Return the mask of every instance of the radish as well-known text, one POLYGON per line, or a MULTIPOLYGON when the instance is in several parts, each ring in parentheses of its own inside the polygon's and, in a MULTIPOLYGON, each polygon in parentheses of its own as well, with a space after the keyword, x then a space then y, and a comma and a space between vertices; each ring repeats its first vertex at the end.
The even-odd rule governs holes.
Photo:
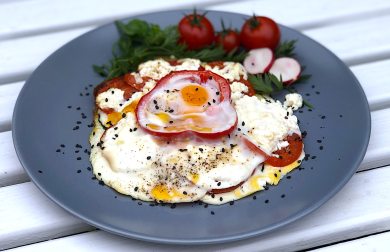
POLYGON ((275 75, 278 80, 280 80, 280 75, 282 76, 283 84, 289 85, 290 84, 297 80, 300 76, 301 72, 301 67, 298 61, 292 58, 288 57, 283 57, 276 59, 273 64, 269 71, 271 74, 275 75))
POLYGON ((249 74, 262 74, 268 71, 271 67, 274 61, 274 54, 272 50, 268 48, 257 48, 259 49, 254 49, 249 51, 249 55, 244 59, 243 64, 245 68, 249 74))

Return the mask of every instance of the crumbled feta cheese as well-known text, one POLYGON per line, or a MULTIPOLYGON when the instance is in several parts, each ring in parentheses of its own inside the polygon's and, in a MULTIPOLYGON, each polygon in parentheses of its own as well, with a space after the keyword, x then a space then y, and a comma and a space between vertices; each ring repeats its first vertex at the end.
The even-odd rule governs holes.
POLYGON ((285 145, 280 143, 290 132, 298 132, 299 128, 297 124, 297 120, 296 116, 292 115, 287 116, 287 112, 279 101, 267 103, 264 99, 260 100, 256 97, 245 96, 235 102, 235 107, 240 121, 245 121, 245 125, 249 129, 248 134, 262 147, 272 152, 278 149, 278 147, 285 145))
POLYGON ((116 111, 120 110, 120 104, 123 104, 125 101, 123 97, 124 91, 121 90, 116 88, 111 88, 105 92, 99 94, 96 99, 97 105, 102 109, 113 109, 116 111))
POLYGON ((241 93, 244 92, 248 92, 248 87, 242 83, 238 82, 234 82, 230 85, 231 91, 231 101, 234 102, 239 99, 240 99, 245 95, 241 93))
POLYGON ((146 82, 142 92, 144 94, 146 94, 150 91, 156 86, 156 81, 154 80, 150 80, 146 82))
POLYGON ((293 94, 287 94, 285 97, 286 101, 284 102, 284 106, 285 108, 292 107, 292 110, 296 111, 297 110, 301 107, 302 107, 302 104, 303 100, 301 95, 296 93, 291 93, 293 94))
POLYGON ((221 76, 230 81, 239 80, 241 75, 243 76, 243 79, 247 80, 248 76, 246 71, 244 67, 240 63, 230 62, 224 62, 224 68, 220 69, 217 65, 213 68, 209 65, 205 64, 205 70, 208 70, 213 72, 221 76))
POLYGON ((172 71, 172 68, 168 62, 162 59, 159 59, 155 60, 151 60, 141 64, 138 67, 139 74, 143 77, 149 77, 153 79, 160 79, 168 74, 172 71))

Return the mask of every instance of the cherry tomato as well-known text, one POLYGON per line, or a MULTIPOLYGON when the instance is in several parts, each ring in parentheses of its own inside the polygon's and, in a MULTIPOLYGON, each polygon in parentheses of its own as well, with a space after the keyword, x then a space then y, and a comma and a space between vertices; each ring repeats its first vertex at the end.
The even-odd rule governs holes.
POLYGON ((272 51, 276 48, 280 41, 281 33, 279 28, 277 24, 271 19, 266 17, 260 16, 254 16, 246 21, 243 26, 241 30, 241 43, 247 50, 251 50, 257 48, 269 47, 272 51))
POLYGON ((239 49, 238 48, 240 45, 240 37, 238 33, 230 29, 225 29, 225 27, 223 22, 221 19, 221 22, 223 30, 216 35, 215 40, 215 44, 220 44, 222 45, 227 54, 235 48, 239 49))
POLYGON ((195 50, 208 45, 212 45, 214 38, 214 29, 210 21, 206 18, 204 16, 206 13, 202 15, 196 14, 195 10, 194 13, 184 17, 178 24, 178 28, 180 35, 178 42, 180 44, 184 43, 188 45, 187 50, 195 50))
POLYGON ((302 137, 295 133, 290 136, 287 136, 284 140, 284 141, 288 141, 289 145, 273 153, 274 154, 278 155, 279 157, 272 156, 268 158, 265 162, 267 164, 271 165, 275 167, 283 167, 293 163, 294 162, 298 159, 302 152, 303 148, 302 137))

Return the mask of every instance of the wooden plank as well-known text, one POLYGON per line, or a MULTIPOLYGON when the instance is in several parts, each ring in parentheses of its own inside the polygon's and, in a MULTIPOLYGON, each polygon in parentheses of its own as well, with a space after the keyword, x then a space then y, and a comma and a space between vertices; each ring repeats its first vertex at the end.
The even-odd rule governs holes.
POLYGON ((95 28, 95 26, 62 32, 57 32, 46 35, 35 36, 31 37, 0 42, 0 84, 24 80, 36 69, 38 65, 52 53, 63 45, 75 38, 95 28))
MULTIPOLYGON (((196 246, 176 246, 142 242, 117 236, 101 231, 97 231, 63 238, 14 249, 13 252, 32 251, 80 251, 156 251, 263 251, 295 251, 353 238, 389 229, 390 223, 390 194, 387 183, 390 178, 390 167, 385 167, 356 174, 344 188, 332 199, 323 206, 307 216, 287 226, 264 235, 240 241, 220 244, 196 246)), ((29 217, 30 210, 38 211, 38 215, 45 210, 46 203, 37 209, 30 209, 26 211, 18 211, 13 217, 22 218, 17 221, 7 218, 0 219, 0 223, 19 223, 29 217)), ((5 235, 12 238, 12 233, 0 235, 0 245, 5 235)), ((16 205, 8 205, 4 207, 11 209, 21 209, 16 205)), ((18 193, 14 198, 21 197, 22 193, 18 193)), ((29 233, 25 233, 23 237, 28 237, 29 233)), ((69 216, 69 221, 74 218, 69 216)), ((6 245, 11 247, 11 242, 6 245)), ((5 199, 7 204, 9 199, 5 199)), ((28 199, 23 199, 25 203, 28 199)), ((43 197, 37 195, 34 197, 43 197)))
POLYGON ((388 71, 390 68, 390 59, 386 60, 365 64, 354 66, 350 68, 357 78, 361 84, 364 90, 369 103, 370 109, 372 111, 374 111, 390 107, 390 89, 388 88, 389 82, 388 71))
POLYGON ((240 1, 224 4, 220 4, 206 8, 210 10, 216 10, 240 13, 248 15, 255 14, 269 17, 279 23, 293 28, 299 30, 309 29, 365 19, 382 15, 388 15, 390 8, 390 2, 385 0, 374 0, 369 3, 364 0, 346 0, 336 1, 318 0, 314 1, 308 0, 302 0, 298 2, 294 1, 276 0, 251 0, 243 3, 240 1))
MULTIPOLYGON (((389 16, 379 17, 338 25, 306 31, 304 33, 316 40, 328 48, 349 65, 390 58, 390 33, 382 32, 388 29, 387 23, 390 23, 390 14, 389 16)), ((96 27, 87 27, 68 31, 55 33, 0 42, 0 84, 23 80, 27 78, 31 73, 44 59, 61 46, 72 39, 96 27)))
POLYGON ((148 4, 137 4, 133 1, 121 0, 116 0, 115 2, 107 1, 81 0, 56 1, 46 0, 32 0, 28 1, 14 1, 1 4, 2 15, 0 15, 0 40, 9 39, 46 33, 55 31, 72 29, 89 26, 102 25, 116 20, 143 13, 161 11, 173 9, 191 9, 195 7, 202 8, 215 4, 227 2, 227 0, 189 0, 185 1, 167 0, 163 1, 157 0, 148 0, 148 4))
POLYGON ((12 116, 15 104, 20 91, 24 84, 24 82, 17 82, 19 83, 14 83, 6 85, 1 85, 0 88, 0 106, 1 110, 0 117, 0 132, 8 131, 11 130, 11 124, 12 116))
POLYGON ((343 251, 364 252, 368 251, 377 252, 388 252, 390 247, 390 232, 374 235, 359 239, 330 246, 310 251, 315 252, 326 252, 343 251))
POLYGON ((90 226, 78 219, 74 218, 41 193, 37 187, 31 182, 20 184, 1 188, 0 193, 0 250, 21 245, 64 236, 94 229, 90 226))
POLYGON ((6 186, 25 182, 30 180, 21 165, 15 151, 12 140, 12 136, 11 131, 0 133, 0 188, 6 186))

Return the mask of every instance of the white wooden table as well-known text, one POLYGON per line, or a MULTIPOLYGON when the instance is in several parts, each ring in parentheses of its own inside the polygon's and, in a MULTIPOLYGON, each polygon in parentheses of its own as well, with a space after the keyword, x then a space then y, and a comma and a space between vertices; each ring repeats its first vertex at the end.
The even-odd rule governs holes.
POLYGON ((19 251, 181 251, 294 251, 298 250, 329 251, 390 251, 390 82, 390 0, 315 0, 288 1, 278 0, 239 1, 223 0, 190 0, 186 1, 166 0, 133 1, 123 0, 108 1, 76 0, 59 1, 45 0, 0 0, 0 250, 19 251), (327 47, 346 63, 358 78, 367 96, 371 108, 372 124, 371 138, 367 153, 357 172, 344 188, 332 199, 313 213, 289 225, 262 236, 231 243, 202 246, 177 246, 148 243, 124 238, 101 231, 71 216, 43 195, 28 178, 16 156, 11 135, 11 124, 13 108, 18 95, 27 78, 41 62, 55 50, 72 39, 100 25, 122 18, 138 14, 169 9, 192 8, 196 5, 200 9, 220 10, 249 14, 255 13, 271 17, 277 22, 296 29, 327 47))

